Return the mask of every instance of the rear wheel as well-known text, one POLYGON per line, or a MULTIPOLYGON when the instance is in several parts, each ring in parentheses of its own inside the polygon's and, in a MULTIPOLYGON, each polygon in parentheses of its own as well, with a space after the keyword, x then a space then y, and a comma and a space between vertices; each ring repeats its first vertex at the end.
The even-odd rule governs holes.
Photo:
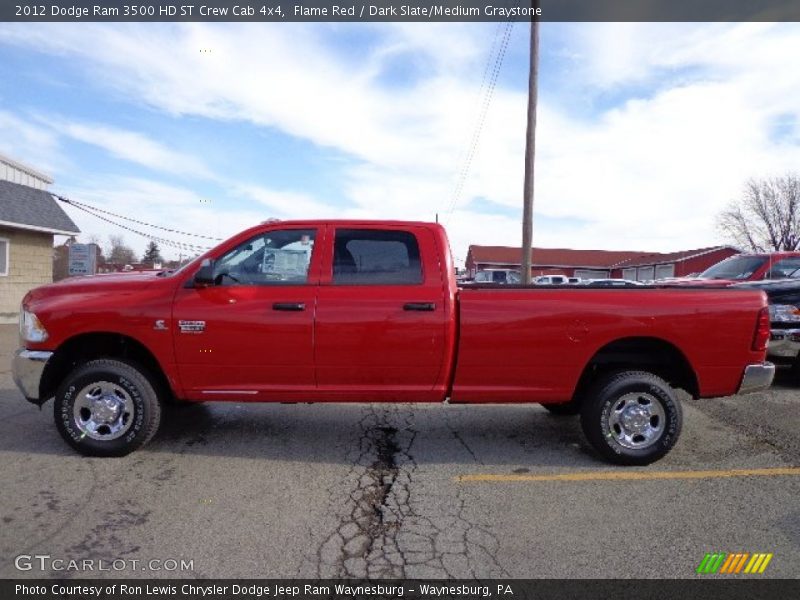
POLYGON ((112 359, 101 359, 91 361, 75 369, 65 380, 56 393, 54 408, 55 423, 64 440, 82 454, 92 456, 123 456, 144 445, 155 433, 160 422, 161 408, 155 386, 147 372, 135 365, 112 359))
POLYGON ((606 459, 617 464, 628 465, 647 465, 660 459, 670 451, 678 439, 682 424, 682 413, 679 401, 666 381, 651 373, 639 371, 625 371, 608 376, 597 382, 586 396, 581 408, 581 424, 588 441, 606 459))

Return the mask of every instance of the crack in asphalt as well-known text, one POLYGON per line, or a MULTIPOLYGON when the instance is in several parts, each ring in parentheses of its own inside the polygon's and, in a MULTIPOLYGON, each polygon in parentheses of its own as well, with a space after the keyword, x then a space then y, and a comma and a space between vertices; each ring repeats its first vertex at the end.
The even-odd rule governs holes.
MULTIPOLYGON (((490 522, 476 523, 470 519, 470 500, 461 489, 455 488, 444 498, 433 493, 435 486, 428 486, 418 476, 419 467, 411 450, 418 439, 413 408, 401 405, 387 407, 372 405, 366 408, 358 423, 358 434, 348 455, 349 470, 343 481, 329 489, 329 503, 338 523, 316 548, 316 577, 354 578, 465 577, 507 576, 496 558, 499 542, 490 529, 490 522)), ((478 463, 477 457, 449 424, 453 435, 478 463)))
MULTIPOLYGON (((28 542, 27 548, 19 554, 33 554, 36 549, 53 540, 63 532, 74 526, 75 521, 92 506, 98 486, 98 476, 94 462, 90 459, 84 459, 80 464, 86 464, 90 475, 90 482, 84 495, 74 503, 74 507, 60 521, 59 526, 32 542, 28 542)), ((40 490, 40 495, 46 500, 48 511, 60 511, 60 501, 53 491, 40 490)), ((9 573, 14 573, 10 566, 0 567, 0 576, 9 573)))

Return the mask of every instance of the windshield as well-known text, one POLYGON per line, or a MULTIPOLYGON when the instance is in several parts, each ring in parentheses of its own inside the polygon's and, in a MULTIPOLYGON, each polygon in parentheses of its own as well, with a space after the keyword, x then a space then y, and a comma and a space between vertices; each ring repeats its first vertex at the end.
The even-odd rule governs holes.
POLYGON ((714 279, 743 280, 747 279, 766 262, 767 257, 751 256, 734 256, 723 261, 709 268, 700 275, 701 278, 714 279))

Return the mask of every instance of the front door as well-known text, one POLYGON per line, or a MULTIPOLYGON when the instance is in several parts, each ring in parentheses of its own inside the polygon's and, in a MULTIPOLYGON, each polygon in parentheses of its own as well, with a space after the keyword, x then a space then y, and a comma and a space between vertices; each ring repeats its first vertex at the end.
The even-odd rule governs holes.
POLYGON ((273 229, 261 233, 225 252, 214 264, 214 285, 203 288, 181 288, 177 292, 173 310, 173 323, 176 360, 183 388, 189 399, 284 400, 312 393, 315 387, 313 328, 318 279, 317 254, 313 249, 318 232, 314 229, 273 229))

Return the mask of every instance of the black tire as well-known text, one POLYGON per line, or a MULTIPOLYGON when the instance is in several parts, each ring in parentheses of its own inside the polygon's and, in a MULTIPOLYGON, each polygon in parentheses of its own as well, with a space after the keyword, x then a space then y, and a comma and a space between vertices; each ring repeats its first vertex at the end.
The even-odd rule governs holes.
POLYGON ((581 412, 581 424, 585 435, 589 442, 606 460, 621 465, 648 465, 665 456, 677 442, 682 426, 682 412, 680 404, 674 392, 667 382, 652 373, 640 371, 625 371, 606 376, 594 385, 584 399, 581 412), (630 429, 626 429, 626 422, 630 429))
POLYGON ((565 416, 573 416, 578 415, 581 411, 581 404, 575 401, 570 401, 570 402, 554 404, 541 404, 551 415, 560 417, 565 416))
POLYGON ((112 457, 124 456, 146 444, 157 431, 161 416, 161 406, 152 377, 142 368, 134 364, 111 359, 98 359, 86 363, 76 368, 63 382, 56 393, 54 407, 54 416, 57 429, 67 443, 82 454, 89 456, 112 457), (105 416, 114 417, 114 421, 103 421, 98 427, 94 417, 99 414, 93 402, 106 402, 111 408, 101 406, 99 410, 106 410, 105 416))

